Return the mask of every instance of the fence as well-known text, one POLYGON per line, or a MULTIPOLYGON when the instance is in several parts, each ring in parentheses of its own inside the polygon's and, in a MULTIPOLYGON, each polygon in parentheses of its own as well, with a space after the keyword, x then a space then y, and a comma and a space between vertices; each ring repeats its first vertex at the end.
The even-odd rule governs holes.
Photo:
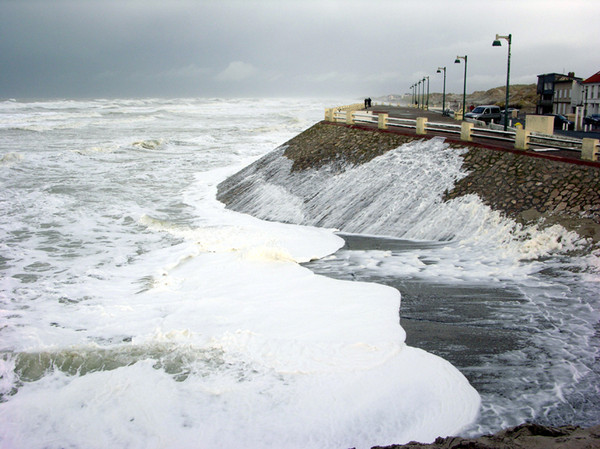
POLYGON ((521 150, 545 151, 557 149, 581 152, 581 159, 594 161, 598 161, 598 156, 600 144, 598 139, 580 139, 551 135, 519 128, 509 128, 505 131, 482 126, 476 123, 464 121, 459 124, 428 122, 427 118, 421 117, 414 119, 407 119, 392 117, 384 113, 375 114, 370 111, 364 111, 362 103, 333 108, 325 109, 325 121, 340 122, 350 125, 357 124, 369 124, 376 125, 380 129, 398 128, 413 129, 417 135, 425 135, 429 132, 442 133, 453 135, 459 135, 462 141, 473 141, 474 138, 513 143, 514 148, 521 150))

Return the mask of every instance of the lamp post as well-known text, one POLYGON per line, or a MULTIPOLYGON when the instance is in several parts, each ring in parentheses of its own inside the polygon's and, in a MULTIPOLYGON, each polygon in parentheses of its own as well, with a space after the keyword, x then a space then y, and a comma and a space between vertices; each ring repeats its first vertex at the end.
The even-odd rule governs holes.
POLYGON ((417 101, 417 85, 415 82, 413 85, 413 108, 416 105, 417 101))
POLYGON ((427 94, 426 101, 424 109, 428 110, 429 108, 429 76, 425 76, 423 79, 423 81, 424 83, 426 79, 427 81, 427 94))
POLYGON ((421 102, 421 80, 419 80, 418 83, 417 100, 417 108, 420 108, 421 102))
POLYGON ((509 96, 510 67, 511 47, 512 35, 510 34, 507 36, 502 36, 496 33, 496 37, 493 42, 492 46, 496 47, 501 45, 500 39, 505 39, 508 43, 508 54, 506 87, 505 110, 504 131, 507 131, 508 118, 509 96))
POLYGON ((415 83, 415 106, 418 110, 419 106, 419 83, 415 83))
POLYGON ((422 109, 425 109, 425 77, 421 80, 422 82, 422 97, 421 101, 422 109))
POLYGON ((467 65, 467 55, 464 56, 457 56, 455 60, 455 63, 460 64, 460 60, 463 59, 465 64, 464 75, 464 81, 463 96, 462 115, 463 121, 464 119, 466 103, 466 87, 467 65))
POLYGON ((444 116, 446 115, 445 100, 446 77, 446 67, 438 67, 437 72, 438 73, 442 73, 443 70, 443 98, 442 113, 444 116))

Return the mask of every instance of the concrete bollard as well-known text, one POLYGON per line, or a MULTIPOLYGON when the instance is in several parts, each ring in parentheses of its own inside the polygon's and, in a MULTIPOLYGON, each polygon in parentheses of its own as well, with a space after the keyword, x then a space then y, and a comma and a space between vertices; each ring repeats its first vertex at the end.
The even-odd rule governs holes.
POLYGON ((517 128, 516 130, 515 145, 515 149, 522 150, 529 150, 530 131, 529 131, 525 129, 517 128))
POLYGON ((333 108, 326 108, 325 111, 325 120, 330 122, 334 122, 334 113, 335 109, 333 108))
POLYGON ((598 147, 600 140, 598 139, 586 138, 582 138, 582 151, 581 158, 584 160, 594 161, 598 161, 598 147))
POLYGON ((427 118, 421 117, 417 117, 416 120, 416 134, 419 135, 424 135, 426 134, 426 130, 427 118))
POLYGON ((346 124, 350 125, 354 124, 354 119, 353 115, 354 111, 352 110, 347 110, 346 113, 346 124))
POLYGON ((381 112, 378 116, 378 128, 381 129, 388 129, 388 114, 382 113, 381 112))
POLYGON ((461 125, 461 140, 463 141, 467 141, 471 142, 473 140, 471 135, 474 124, 469 122, 462 122, 461 125))
POLYGON ((549 135, 553 135, 554 127, 554 116, 526 115, 526 123, 525 128, 530 131, 537 132, 549 135))

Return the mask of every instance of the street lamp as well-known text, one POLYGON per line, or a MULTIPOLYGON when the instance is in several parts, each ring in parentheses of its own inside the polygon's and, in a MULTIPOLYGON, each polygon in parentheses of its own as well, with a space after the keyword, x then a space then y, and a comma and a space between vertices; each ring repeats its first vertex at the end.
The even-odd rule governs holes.
POLYGON ((509 93, 510 66, 511 49, 511 45, 512 35, 510 34, 507 36, 503 36, 496 34, 496 38, 493 42, 492 46, 497 47, 502 45, 500 39, 505 39, 508 43, 508 53, 507 72, 506 87, 505 110, 504 131, 507 131, 508 117, 509 93))
POLYGON ((426 79, 425 76, 422 80, 423 85, 422 92, 422 100, 421 105, 422 103, 422 108, 425 109, 425 83, 426 79))
POLYGON ((418 83, 418 87, 417 104, 417 108, 420 108, 421 104, 421 80, 419 80, 418 83))
POLYGON ((416 92, 417 84, 415 84, 417 83, 413 84, 413 100, 412 107, 413 105, 413 108, 416 103, 416 92))
POLYGON ((424 109, 428 110, 429 100, 429 76, 427 76, 423 78, 423 82, 425 82, 425 78, 427 81, 427 97, 424 109))
POLYGON ((466 86, 467 66, 467 55, 463 56, 457 56, 455 60, 455 63, 460 64, 460 59, 463 59, 465 63, 464 76, 463 100, 462 111, 462 117, 464 121, 466 102, 466 86))
POLYGON ((438 73, 442 73, 442 69, 443 71, 444 76, 443 79, 443 100, 442 113, 444 116, 446 115, 445 100, 446 77, 446 67, 438 67, 437 72, 438 73))

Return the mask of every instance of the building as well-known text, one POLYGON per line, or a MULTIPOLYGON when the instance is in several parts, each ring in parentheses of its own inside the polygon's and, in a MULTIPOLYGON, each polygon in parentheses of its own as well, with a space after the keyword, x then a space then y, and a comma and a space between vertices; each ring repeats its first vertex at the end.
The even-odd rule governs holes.
POLYGON ((576 106, 582 106, 583 101, 582 86, 582 78, 576 77, 572 71, 568 75, 553 73, 538 75, 537 92, 538 96, 538 103, 536 109, 537 115, 550 114, 563 114, 561 115, 576 114, 576 106))
POLYGON ((584 111, 585 116, 588 116, 592 114, 600 114, 600 71, 588 78, 582 82, 584 90, 584 97, 583 101, 584 111))
POLYGON ((567 115, 576 113, 576 107, 582 105, 583 101, 583 96, 582 79, 570 75, 565 78, 559 78, 555 80, 555 93, 553 101, 553 108, 552 112, 555 114, 567 115))

